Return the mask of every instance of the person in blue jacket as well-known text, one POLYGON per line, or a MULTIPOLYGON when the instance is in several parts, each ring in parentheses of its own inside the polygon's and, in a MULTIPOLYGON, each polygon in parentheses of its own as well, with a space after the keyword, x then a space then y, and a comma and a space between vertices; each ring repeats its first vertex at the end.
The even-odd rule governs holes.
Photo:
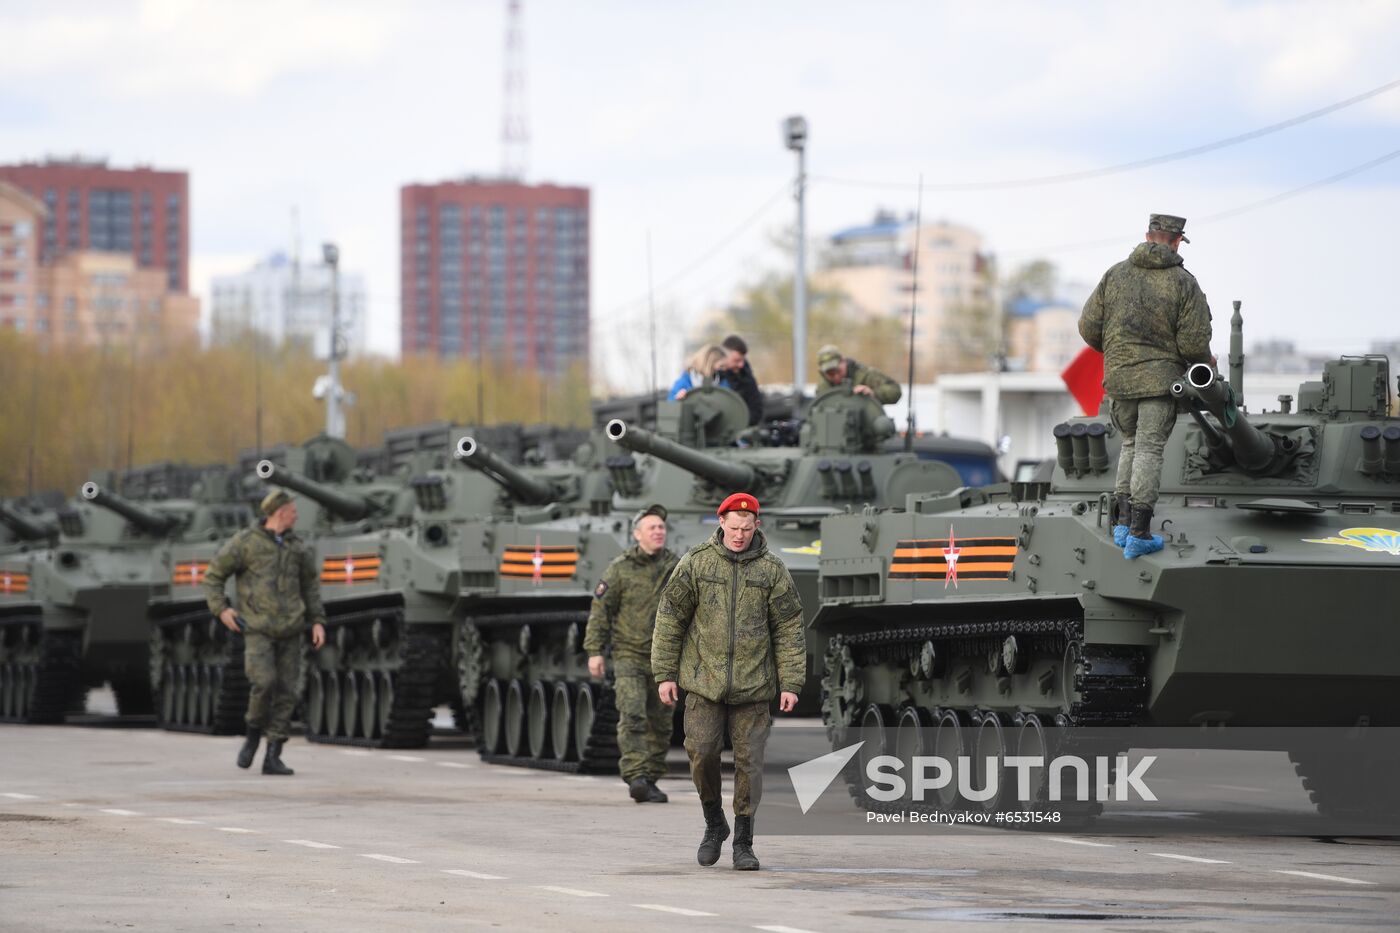
POLYGON ((686 368, 672 386, 669 396, 672 400, 684 399, 689 390, 707 384, 715 384, 715 378, 718 366, 725 358, 725 352, 717 345, 708 343, 695 352, 686 362, 686 368))

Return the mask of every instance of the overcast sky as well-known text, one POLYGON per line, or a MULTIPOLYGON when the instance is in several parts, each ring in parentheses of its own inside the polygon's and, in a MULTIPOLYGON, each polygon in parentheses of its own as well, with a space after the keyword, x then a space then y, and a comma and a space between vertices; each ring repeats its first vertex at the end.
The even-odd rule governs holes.
MULTIPOLYGON (((1364 352, 1372 339, 1397 337, 1392 232, 1400 216, 1400 158, 1285 199, 1213 221, 1205 219, 1260 203, 1400 151, 1400 86, 1356 105, 1247 142, 1133 171, 1055 184, 949 192, 937 186, 1014 180, 1088 171, 1184 150, 1290 119, 1400 79, 1400 2, 1011 3, 1007 2, 579 2, 524 0, 531 179, 591 187, 595 368, 614 385, 646 380, 623 352, 646 321, 648 239, 664 330, 727 298, 742 278, 778 264, 767 235, 792 219, 792 156, 780 142, 781 118, 800 112, 810 121, 808 231, 814 236, 867 220, 878 206, 912 212, 920 173, 927 183, 922 213, 978 228, 1005 268, 1041 255, 1089 286, 1138 241, 1152 210, 1188 216, 1187 260, 1216 309, 1218 351, 1231 298, 1245 299, 1247 340, 1280 335, 1329 352, 1364 352)), ((0 0, 0 161, 76 152, 191 172, 194 287, 205 296, 210 275, 239 270, 291 241, 291 208, 299 208, 304 251, 336 239, 344 267, 365 273, 370 293, 372 349, 398 352, 398 187, 499 170, 505 2, 304 0, 32 2, 0 0)), ((680 350, 665 346, 661 368, 669 378, 680 350)))

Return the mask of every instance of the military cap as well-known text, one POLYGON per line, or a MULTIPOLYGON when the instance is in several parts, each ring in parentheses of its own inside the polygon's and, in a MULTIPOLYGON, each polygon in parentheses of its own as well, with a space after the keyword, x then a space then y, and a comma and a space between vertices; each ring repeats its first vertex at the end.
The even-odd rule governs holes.
POLYGON ((717 508, 717 515, 722 516, 731 511, 748 511, 757 516, 759 512, 759 501, 749 493, 740 492, 729 495, 717 508))
POLYGON ((266 517, 271 517, 276 511, 284 506, 293 502, 292 498, 285 490, 279 489, 265 495, 260 504, 260 512, 266 517))
POLYGON ((836 367, 841 363, 844 357, 840 350, 836 346, 828 344, 822 347, 818 353, 817 360, 819 371, 823 372, 836 367))
POLYGON ((1178 216, 1154 213, 1150 215, 1148 230, 1153 231, 1163 232, 1173 236, 1181 236, 1183 242, 1190 243, 1190 239, 1184 236, 1184 228, 1187 219, 1178 216))
POLYGON ((668 511, 662 504, 654 504, 640 510, 634 514, 631 523, 632 527, 636 528, 642 519, 648 516, 658 516, 664 523, 668 516, 668 511))

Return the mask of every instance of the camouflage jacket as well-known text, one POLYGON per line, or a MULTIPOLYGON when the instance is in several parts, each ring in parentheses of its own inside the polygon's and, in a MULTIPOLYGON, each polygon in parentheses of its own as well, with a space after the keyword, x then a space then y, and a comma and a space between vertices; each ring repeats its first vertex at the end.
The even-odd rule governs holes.
POLYGON ((285 532, 281 545, 261 524, 243 529, 223 546, 209 566, 203 580, 203 587, 210 611, 217 616, 230 605, 225 595, 225 582, 231 575, 236 577, 237 609, 247 624, 247 631, 276 638, 296 636, 303 632, 307 624, 326 623, 319 585, 319 570, 314 551, 292 531, 285 532))
POLYGON ((1131 399, 1169 395, 1170 387, 1191 363, 1210 361, 1211 313, 1205 297, 1194 276, 1184 268, 1182 257, 1165 245, 1151 242, 1139 243, 1128 259, 1109 268, 1087 301, 1079 322, 1080 334, 1089 346, 1104 353, 1104 390, 1113 399, 1131 399))
POLYGON ((851 358, 847 358, 847 374, 845 379, 839 383, 829 381, 824 372, 820 375, 826 389, 845 385, 852 387, 860 385, 868 386, 877 400, 883 404, 892 404, 898 402, 902 395, 902 388, 898 382, 876 369, 861 363, 851 358))
POLYGON ((657 606, 663 589, 680 559, 670 550, 665 548, 653 555, 648 555, 635 544, 609 564, 595 590, 583 643, 584 650, 590 656, 602 655, 609 646, 615 659, 635 661, 649 667, 657 606))
POLYGON ((678 564, 658 606, 650 663, 657 683, 676 680, 681 688, 715 702, 739 704, 769 701, 780 691, 798 693, 804 684, 806 661, 800 599, 788 570, 777 557, 769 553, 761 530, 746 551, 737 555, 724 546, 718 529, 714 537, 687 553, 678 564))

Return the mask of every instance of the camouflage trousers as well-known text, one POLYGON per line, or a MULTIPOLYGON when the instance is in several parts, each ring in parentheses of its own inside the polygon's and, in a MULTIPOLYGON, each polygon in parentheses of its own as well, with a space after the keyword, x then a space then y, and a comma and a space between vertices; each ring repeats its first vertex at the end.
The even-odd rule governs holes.
POLYGON ((1175 398, 1167 396, 1112 401, 1110 418, 1123 436, 1114 494, 1130 494, 1131 504, 1153 508, 1159 496, 1164 447, 1177 419, 1177 404, 1175 398))
POLYGON ((736 705, 716 703, 691 692, 686 697, 684 716, 685 746, 689 756, 692 778, 702 803, 719 803, 721 799, 721 781, 720 760, 726 724, 734 755, 735 769, 733 809, 736 816, 753 816, 761 797, 765 748, 772 721, 769 701, 736 705))
POLYGON ((303 639, 298 636, 278 639, 250 632, 245 635, 245 673, 250 685, 249 701, 245 720, 249 728, 261 730, 269 741, 286 741, 291 717, 299 699, 301 683, 301 659, 303 639))
POLYGON ((619 767, 622 779, 628 782, 638 778, 658 779, 664 775, 666 768, 665 759, 673 730, 673 710, 661 702, 649 663, 614 660, 614 682, 615 702, 618 714, 617 737, 620 755, 619 767))

